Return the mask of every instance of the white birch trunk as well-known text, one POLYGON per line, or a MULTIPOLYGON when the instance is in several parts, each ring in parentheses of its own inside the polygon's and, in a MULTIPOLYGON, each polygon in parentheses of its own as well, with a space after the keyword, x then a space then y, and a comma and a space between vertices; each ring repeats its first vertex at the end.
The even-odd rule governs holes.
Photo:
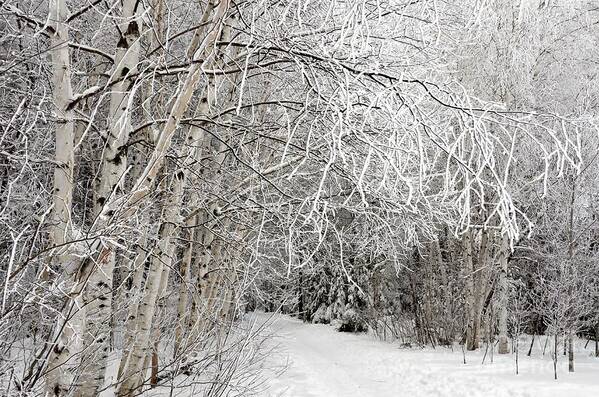
MULTIPOLYGON (((52 66, 53 99, 56 116, 55 147, 55 159, 56 165, 54 173, 53 211, 51 237, 53 245, 60 246, 68 242, 70 235, 72 198, 73 186, 74 152, 74 113, 70 106, 73 96, 71 84, 71 77, 70 54, 68 45, 69 39, 68 25, 64 22, 68 16, 68 10, 64 0, 51 1, 49 18, 55 31, 51 36, 50 50, 52 66)), ((66 251, 64 246, 58 249, 57 260, 60 264, 61 252, 66 251)))
MULTIPOLYGON (((85 290, 84 299, 87 308, 85 346, 91 354, 85 367, 81 389, 79 395, 83 397, 91 397, 97 395, 99 389, 103 386, 110 346, 110 321, 112 305, 112 282, 116 256, 115 249, 110 249, 95 262, 95 269, 91 270, 85 290)), ((127 162, 125 147, 132 129, 130 107, 133 95, 129 86, 129 81, 125 80, 115 84, 111 94, 108 121, 108 135, 102 157, 100 177, 94 204, 94 212, 97 217, 111 196, 121 194, 127 162)), ((120 78, 135 70, 139 59, 139 39, 140 35, 139 2, 135 0, 127 0, 123 2, 122 15, 124 22, 120 26, 121 36, 117 44, 113 73, 113 78, 120 78)))
MULTIPOLYGON (((69 14, 65 0, 51 0, 49 6, 49 23, 54 31, 50 36, 50 50, 52 65, 53 98, 56 116, 55 145, 55 159, 52 224, 50 234, 51 244, 57 248, 53 258, 54 263, 62 267, 67 275, 76 273, 76 266, 67 246, 71 236, 71 215, 73 184, 74 156, 74 113, 70 106, 73 96, 71 81, 71 69, 69 45, 69 30, 66 21, 69 14)), ((47 364, 46 389, 47 395, 58 396, 66 395, 72 385, 74 379, 70 370, 77 365, 71 357, 80 350, 82 333, 80 303, 71 301, 57 326, 47 364)), ((77 295, 80 291, 70 290, 77 295)))
POLYGON ((197 215, 185 222, 187 227, 184 235, 187 241, 180 267, 180 285, 177 309, 177 323, 175 329, 175 337, 174 354, 175 358, 179 354, 185 332, 186 325, 189 319, 187 307, 189 302, 189 290, 191 287, 191 268, 194 250, 196 245, 195 241, 196 235, 195 230, 191 228, 197 221, 197 215))
MULTIPOLYGON (((159 233, 159 242, 151 261, 143 297, 135 319, 136 324, 134 341, 127 357, 123 357, 126 361, 119 380, 123 382, 118 391, 118 396, 127 396, 138 393, 145 380, 147 369, 146 359, 152 354, 152 344, 150 340, 152 328, 152 323, 161 291, 160 289, 163 283, 163 279, 168 279, 168 274, 174 253, 175 246, 171 240, 174 236, 176 225, 180 220, 178 203, 173 203, 165 207, 162 224, 159 233)), ((183 192, 176 189, 182 185, 174 182, 173 187, 173 196, 180 196, 183 192)))
POLYGON ((190 319, 188 324, 191 331, 189 339, 192 343, 197 339, 199 327, 199 319, 202 313, 202 308, 204 304, 202 297, 206 283, 205 279, 208 273, 209 258, 206 257, 206 253, 213 238, 212 234, 208 226, 209 215, 205 209, 201 209, 196 216, 198 224, 204 225, 197 231, 197 240, 196 257, 194 263, 194 267, 197 271, 197 276, 195 292, 197 293, 192 296, 192 307, 190 319))
MULTIPOLYGON (((135 336, 135 330, 137 313, 141 296, 142 285, 145 265, 146 261, 148 260, 149 254, 146 250, 147 241, 147 237, 145 234, 136 253, 136 256, 132 266, 133 277, 131 285, 131 290, 134 294, 128 294, 128 303, 129 303, 127 316, 124 327, 123 336, 124 341, 123 346, 123 357, 128 357, 130 353, 130 349, 133 344, 135 336)), ((117 379, 121 378, 121 375, 126 365, 127 361, 126 359, 120 361, 117 375, 117 379)))

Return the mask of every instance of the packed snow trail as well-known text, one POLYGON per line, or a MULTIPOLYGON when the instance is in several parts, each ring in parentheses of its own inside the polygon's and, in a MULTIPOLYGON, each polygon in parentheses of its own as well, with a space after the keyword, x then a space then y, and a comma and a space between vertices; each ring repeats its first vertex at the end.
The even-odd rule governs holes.
POLYGON ((515 376, 513 356, 494 356, 494 363, 490 363, 488 356, 485 364, 481 365, 483 352, 469 353, 467 357, 468 364, 463 364, 461 351, 453 351, 445 348, 435 350, 401 349, 395 344, 378 341, 367 335, 338 333, 331 326, 307 324, 287 316, 256 313, 257 322, 273 322, 269 327, 276 335, 273 342, 277 347, 265 365, 272 373, 268 376, 270 388, 267 396, 272 397, 392 397, 458 397, 582 397, 599 395, 599 360, 582 357, 575 374, 568 374, 561 365, 560 381, 553 381, 552 364, 547 356, 536 358, 522 357, 520 375, 515 376))

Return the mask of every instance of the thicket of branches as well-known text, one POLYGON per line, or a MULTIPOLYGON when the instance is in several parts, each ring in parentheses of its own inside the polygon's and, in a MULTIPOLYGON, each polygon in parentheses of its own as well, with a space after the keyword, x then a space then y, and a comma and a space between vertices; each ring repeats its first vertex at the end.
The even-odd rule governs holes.
POLYGON ((258 393, 260 382, 251 364, 257 359, 255 329, 242 321, 243 312, 254 307, 295 312, 308 321, 337 322, 343 330, 366 330, 432 344, 464 341, 474 350, 488 328, 500 336, 500 349, 507 349, 510 291, 514 279, 530 284, 531 300, 549 311, 537 313, 555 333, 571 335, 596 322, 596 291, 592 290, 595 222, 596 135, 592 115, 597 99, 594 73, 597 8, 590 1, 514 4, 503 0, 454 2, 338 0, 121 0, 117 1, 23 0, 1 2, 0 137, 0 279, 3 288, 0 315, 0 383, 7 393, 92 396, 108 388, 120 396, 132 396, 160 384, 198 385, 205 395, 258 393), (555 295, 583 286, 586 295, 569 306, 555 295))
POLYGON ((418 218, 413 241, 401 235, 410 219, 401 215, 390 233, 381 233, 366 220, 358 218, 338 227, 345 238, 330 235, 313 259, 314 266, 297 274, 295 293, 287 296, 285 311, 296 311, 308 321, 333 323, 341 330, 371 330, 384 338, 397 338, 411 344, 441 344, 464 343, 469 350, 478 349, 481 343, 497 343, 500 354, 509 352, 509 341, 522 333, 554 335, 553 352, 568 344, 570 370, 574 370, 572 339, 577 334, 598 341, 596 241, 597 138, 592 115, 597 99, 593 57, 597 50, 592 45, 595 10, 589 2, 546 5, 531 2, 515 7, 509 2, 492 2, 476 12, 476 21, 465 18, 458 49, 451 53, 452 74, 462 90, 490 103, 502 104, 507 119, 482 126, 489 135, 471 129, 472 146, 462 146, 464 166, 476 172, 453 179, 441 165, 426 163, 442 175, 444 183, 451 181, 455 196, 447 218, 418 218), (392 250, 380 245, 387 235, 407 244, 392 250), (560 137, 549 147, 538 137, 560 137), (557 119, 564 122, 556 132, 557 119))

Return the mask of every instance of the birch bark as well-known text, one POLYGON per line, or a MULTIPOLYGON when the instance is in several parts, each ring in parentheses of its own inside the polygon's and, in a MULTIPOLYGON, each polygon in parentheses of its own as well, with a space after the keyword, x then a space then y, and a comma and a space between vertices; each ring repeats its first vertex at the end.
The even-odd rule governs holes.
MULTIPOLYGON (((70 255, 67 244, 71 236, 71 213, 73 189, 74 149, 74 113, 70 106, 73 95, 71 83, 71 67, 69 45, 69 29, 66 21, 69 14, 65 0, 51 0, 49 6, 49 24, 53 29, 50 38, 53 96, 56 115, 55 146, 55 160, 52 223, 50 234, 51 244, 57 248, 53 261, 65 270, 66 275, 76 273, 76 266, 72 263, 74 258, 70 255)), ((82 332, 81 321, 80 302, 76 301, 68 305, 52 340, 53 346, 48 359, 46 382, 47 395, 60 396, 65 395, 73 384, 73 378, 70 369, 77 364, 70 358, 80 349, 82 332)), ((66 288, 76 295, 78 294, 68 283, 66 288)))
MULTIPOLYGON (((93 354, 85 368, 82 385, 78 394, 84 397, 97 395, 99 389, 103 386, 110 346, 110 322, 112 303, 113 274, 116 260, 115 249, 107 249, 94 264, 95 269, 91 271, 84 293, 84 301, 87 307, 85 345, 93 354)), ((121 194, 127 164, 126 147, 131 130, 131 104, 134 94, 129 81, 123 80, 115 85, 111 94, 108 121, 108 135, 102 157, 100 177, 94 205, 94 212, 97 217, 111 196, 121 194)), ((115 62, 112 78, 123 77, 136 69, 139 58, 139 42, 141 26, 139 1, 127 0, 123 2, 122 13, 123 22, 119 28, 121 35, 116 47, 115 62)))
POLYGON ((195 242, 196 234, 194 229, 192 229, 192 225, 195 225, 197 221, 197 216, 195 216, 186 221, 186 230, 184 240, 187 240, 180 267, 180 284, 177 308, 177 324, 175 330, 175 334, 174 355, 177 356, 185 333, 185 326, 188 320, 188 312, 187 308, 189 300, 189 289, 191 286, 191 267, 193 259, 193 255, 196 243, 195 242))

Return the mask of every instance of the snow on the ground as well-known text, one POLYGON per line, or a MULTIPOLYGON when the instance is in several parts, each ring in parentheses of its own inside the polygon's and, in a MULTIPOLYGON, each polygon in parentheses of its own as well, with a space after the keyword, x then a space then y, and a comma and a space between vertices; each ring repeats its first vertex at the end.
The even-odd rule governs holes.
MULTIPOLYGON (((558 381, 554 380, 549 345, 544 357, 541 352, 545 337, 536 343, 532 358, 520 353, 520 375, 515 374, 514 355, 494 355, 492 364, 488 354, 485 364, 481 364, 484 350, 466 353, 467 364, 463 364, 462 350, 456 349, 452 352, 450 348, 404 349, 395 344, 379 341, 368 335, 336 332, 331 326, 307 324, 289 316, 254 313, 257 322, 272 322, 271 328, 277 335, 271 343, 279 346, 265 364, 266 370, 272 372, 268 375, 270 388, 267 397, 404 397, 504 397, 576 397, 599 396, 599 359, 591 357, 591 343, 587 352, 582 349, 577 352, 575 373, 568 373, 566 357, 560 355, 558 366, 558 381)), ((529 349, 527 345, 520 348, 524 353, 529 349)))

